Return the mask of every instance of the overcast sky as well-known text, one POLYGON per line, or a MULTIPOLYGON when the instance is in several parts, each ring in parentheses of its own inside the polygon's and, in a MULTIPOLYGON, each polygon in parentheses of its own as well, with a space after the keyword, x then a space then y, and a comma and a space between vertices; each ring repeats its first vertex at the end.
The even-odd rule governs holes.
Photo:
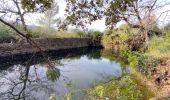
MULTIPOLYGON (((103 18, 102 20, 98 20, 94 22, 90 25, 87 27, 90 29, 101 31, 104 31, 106 28, 105 24, 105 20, 103 18)), ((65 0, 57 0, 59 7, 59 12, 57 16, 63 18, 64 18, 64 15, 65 11, 64 11, 66 7, 66 3, 65 0)), ((169 13, 167 14, 168 13, 164 13, 159 20, 158 24, 161 26, 163 26, 170 22, 169 18, 164 16, 169 15, 170 15, 169 13)), ((34 15, 27 16, 28 18, 26 19, 29 19, 28 23, 35 24, 37 24, 36 19, 40 17, 42 15, 38 14, 34 14, 34 15)), ((160 9, 156 12, 156 16, 159 16, 161 12, 163 12, 167 10, 170 10, 170 6, 166 6, 166 7, 160 9)), ((159 4, 161 1, 161 3, 170 2, 170 0, 158 0, 159 4)), ((120 23, 119 23, 118 26, 122 24, 120 23)))

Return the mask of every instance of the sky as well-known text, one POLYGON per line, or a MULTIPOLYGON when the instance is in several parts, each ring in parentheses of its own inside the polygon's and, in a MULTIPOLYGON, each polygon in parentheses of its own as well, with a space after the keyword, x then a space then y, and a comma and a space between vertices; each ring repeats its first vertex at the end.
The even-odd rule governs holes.
MULTIPOLYGON (((90 29, 100 31, 104 31, 106 28, 105 23, 105 19, 103 18, 102 20, 98 20, 94 22, 90 25, 88 25, 88 29, 90 29)), ((64 16, 66 5, 66 4, 65 0, 57 0, 59 7, 59 12, 57 16, 58 17, 64 18, 66 16, 64 16)), ((165 25, 170 22, 169 18, 164 16, 169 15, 170 17, 170 14, 169 13, 165 13, 163 14, 162 15, 159 19, 158 24, 160 27, 166 26, 165 25)), ((36 26, 37 22, 36 20, 41 16, 43 15, 39 14, 33 14, 35 15, 27 16, 26 20, 27 19, 31 19, 27 21, 29 22, 27 23, 35 24, 36 26)), ((167 10, 170 10, 170 6, 166 6, 166 7, 159 9, 155 14, 157 17, 160 16, 161 13, 167 10)), ((158 3, 162 2, 160 3, 170 2, 170 0, 158 0, 158 3)), ((119 26, 124 22, 119 22, 117 26, 119 26)), ((73 28, 75 27, 70 27, 73 28)))

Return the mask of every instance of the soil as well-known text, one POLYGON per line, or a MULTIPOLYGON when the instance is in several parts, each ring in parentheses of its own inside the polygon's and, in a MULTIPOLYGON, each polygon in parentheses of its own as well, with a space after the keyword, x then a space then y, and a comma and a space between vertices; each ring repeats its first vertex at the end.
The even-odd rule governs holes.
POLYGON ((157 97, 153 100, 165 100, 163 99, 167 100, 167 99, 169 100, 170 98, 170 60, 169 58, 166 58, 162 59, 161 63, 157 65, 153 71, 152 72, 152 76, 151 76, 153 80, 158 87, 158 92, 159 90, 157 97))

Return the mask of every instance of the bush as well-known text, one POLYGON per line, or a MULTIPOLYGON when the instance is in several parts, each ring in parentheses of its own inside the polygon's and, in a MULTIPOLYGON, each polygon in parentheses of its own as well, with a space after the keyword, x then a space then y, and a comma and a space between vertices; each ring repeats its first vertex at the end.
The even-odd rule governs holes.
POLYGON ((76 33, 80 31, 76 30, 68 31, 64 30, 60 30, 62 31, 59 31, 56 33, 57 37, 66 38, 80 38, 81 37, 79 33, 76 33))
POLYGON ((35 38, 53 38, 57 37, 56 30, 51 28, 52 29, 49 29, 47 30, 41 27, 37 27, 33 29, 29 29, 29 31, 32 37, 35 38))
POLYGON ((152 29, 153 33, 154 32, 162 33, 162 31, 158 26, 154 26, 152 29))
POLYGON ((126 59, 130 67, 137 67, 139 63, 140 57, 140 55, 138 55, 133 52, 129 50, 123 50, 123 52, 122 50, 120 54, 122 58, 126 59))
POLYGON ((131 38, 135 35, 139 33, 137 29, 133 28, 131 28, 127 25, 122 25, 120 28, 111 30, 107 30, 105 31, 103 36, 102 39, 102 44, 106 47, 111 45, 113 46, 118 45, 120 49, 121 48, 124 49, 128 47, 125 42, 126 41, 131 38))
POLYGON ((145 54, 145 55, 155 57, 153 58, 158 58, 169 57, 170 55, 170 38, 168 37, 156 37, 156 36, 152 38, 149 42, 147 50, 145 54))
POLYGON ((71 31, 72 33, 73 34, 74 34, 78 37, 82 38, 86 36, 86 33, 82 31, 76 29, 71 31))
POLYGON ((114 79, 107 83, 103 84, 97 86, 93 89, 88 90, 88 97, 90 98, 89 100, 120 100, 147 100, 154 96, 154 94, 145 87, 147 86, 140 87, 140 80, 137 80, 136 76, 134 75, 128 75, 126 74, 118 78, 114 78, 114 79))
POLYGON ((1 24, 0 25, 0 43, 7 42, 12 42, 10 41, 15 39, 15 35, 13 34, 16 33, 9 28, 1 24))
POLYGON ((94 40, 100 41, 102 37, 103 34, 102 33, 98 31, 94 31, 90 30, 89 33, 88 31, 86 37, 89 38, 93 39, 94 40))

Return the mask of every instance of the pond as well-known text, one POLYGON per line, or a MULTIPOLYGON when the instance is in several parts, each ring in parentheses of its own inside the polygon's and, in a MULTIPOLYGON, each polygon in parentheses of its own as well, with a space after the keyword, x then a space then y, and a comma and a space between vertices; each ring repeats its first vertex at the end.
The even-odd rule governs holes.
MULTIPOLYGON (((120 77, 126 74, 131 74, 133 69, 130 67, 128 67, 111 52, 106 51, 98 49, 94 49, 90 50, 88 49, 86 50, 79 50, 68 54, 63 56, 57 57, 57 55, 53 55, 50 60, 44 60, 36 58, 33 58, 26 61, 21 61, 15 62, 11 64, 7 63, 2 65, 0 69, 0 100, 11 100, 15 99, 20 100, 49 100, 49 98, 58 100, 65 100, 69 98, 70 95, 73 100, 86 100, 86 90, 92 88, 98 84, 105 83, 116 77, 120 77)), ((148 96, 147 89, 142 89, 140 93, 144 93, 144 98, 148 96)))

